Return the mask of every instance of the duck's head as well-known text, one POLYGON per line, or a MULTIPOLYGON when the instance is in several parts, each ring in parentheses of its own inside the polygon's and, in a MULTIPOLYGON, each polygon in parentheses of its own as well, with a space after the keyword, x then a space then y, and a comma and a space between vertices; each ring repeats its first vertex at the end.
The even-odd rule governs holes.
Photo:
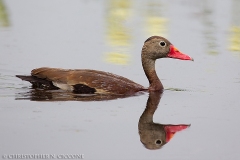
POLYGON ((184 60, 192 60, 193 62, 193 58, 181 52, 172 44, 166 38, 158 36, 150 36, 144 43, 144 45, 142 49, 142 57, 149 59, 155 60, 161 58, 172 58, 184 60))

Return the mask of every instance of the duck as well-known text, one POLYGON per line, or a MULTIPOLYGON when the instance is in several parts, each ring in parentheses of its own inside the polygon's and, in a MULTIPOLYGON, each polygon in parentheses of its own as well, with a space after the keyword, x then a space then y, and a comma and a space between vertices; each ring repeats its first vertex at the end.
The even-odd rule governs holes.
POLYGON ((155 60, 162 58, 171 58, 183 60, 189 60, 193 61, 193 58, 181 52, 169 41, 165 38, 160 36, 152 36, 147 38, 143 45, 141 52, 141 56, 142 66, 145 74, 149 82, 149 87, 147 88, 127 78, 114 74, 107 72, 97 70, 87 69, 66 69, 45 67, 37 68, 32 70, 30 75, 17 75, 15 76, 23 80, 31 83, 33 88, 48 90, 55 90, 59 89, 67 91, 78 94, 100 94, 123 95, 132 95, 138 92, 145 91, 143 92, 154 91, 162 91, 164 88, 160 80, 157 75, 155 68, 155 60))

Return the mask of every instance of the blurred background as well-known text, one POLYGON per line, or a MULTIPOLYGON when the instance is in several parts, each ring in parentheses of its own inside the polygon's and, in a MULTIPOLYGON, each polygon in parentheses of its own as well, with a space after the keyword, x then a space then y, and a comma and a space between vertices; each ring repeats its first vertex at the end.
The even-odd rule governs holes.
POLYGON ((1 129, 0 134, 0 154, 53 153, 83 153, 86 159, 159 159, 159 156, 163 159, 237 159, 240 155, 237 149, 240 145, 239 135, 240 130, 238 126, 240 110, 240 99, 240 0, 204 0, 200 1, 194 0, 165 1, 161 0, 62 0, 43 0, 39 1, 25 0, 0 0, 0 125, 1 129), (29 75, 32 69, 45 66, 50 67, 80 69, 86 68, 106 71, 126 77, 147 87, 148 83, 141 66, 141 49, 145 40, 152 35, 164 36, 181 51, 194 58, 195 62, 189 62, 170 59, 162 59, 156 62, 157 73, 166 89, 160 103, 160 107, 155 114, 155 121, 159 123, 174 124, 191 124, 191 127, 180 132, 165 146, 161 150, 149 151, 140 143, 137 128, 138 120, 145 108, 148 94, 130 98, 99 102, 41 102, 29 101, 31 88, 29 83, 16 78, 16 74, 29 75), (16 98, 28 99, 24 101, 17 101, 16 98))
MULTIPOLYGON (((232 57, 239 60, 240 56, 239 27, 240 23, 238 6, 240 5, 237 0, 227 1, 203 1, 203 2, 183 0, 178 2, 172 1, 166 2, 157 0, 143 1, 125 0, 85 1, 48 1, 34 2, 28 1, 18 2, 13 0, 7 1, 1 0, 0 21, 1 26, 0 34, 1 38, 0 40, 1 68, 9 69, 13 70, 17 68, 17 73, 22 74, 29 73, 32 68, 36 68, 42 66, 46 66, 68 68, 89 68, 103 70, 120 74, 131 79, 140 74, 142 78, 142 73, 140 58, 142 44, 149 36, 156 35, 160 35, 167 38, 181 51, 195 58, 197 62, 204 60, 206 64, 203 69, 213 73, 219 67, 214 64, 218 58, 232 57), (12 66, 4 65, 2 63, 8 64, 12 66), (128 71, 122 70, 127 68, 128 71)), ((180 66, 177 63, 184 65, 189 64, 170 60, 164 60, 161 65, 166 66, 166 63, 173 63, 168 66, 180 66)), ((148 85, 148 81, 144 78, 138 82, 148 85)), ((170 73, 174 71, 170 69, 176 67, 168 67, 170 73)), ((165 76, 172 76, 177 77, 173 74, 169 74, 165 76)))

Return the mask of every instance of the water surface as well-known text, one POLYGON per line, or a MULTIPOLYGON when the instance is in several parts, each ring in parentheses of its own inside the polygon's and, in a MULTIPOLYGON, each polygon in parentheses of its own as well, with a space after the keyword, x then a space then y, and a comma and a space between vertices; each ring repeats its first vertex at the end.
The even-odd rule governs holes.
POLYGON ((98 0, 80 1, 54 0, 50 1, 12 0, 5 1, 0 0, 0 142, 0 154, 84 154, 84 159, 164 159, 168 160, 183 159, 238 159, 240 155, 239 151, 240 143, 239 137, 240 133, 239 124, 240 118, 240 17, 239 10, 240 4, 238 0, 226 1, 209 0, 199 1, 186 0, 176 1, 171 0, 166 2, 157 0, 140 1, 134 0, 98 0), (86 68, 107 71, 126 77, 148 87, 148 82, 141 67, 140 54, 143 43, 150 35, 162 35, 169 39, 178 49, 194 58, 195 62, 170 59, 159 59, 156 64, 157 73, 166 89, 163 94, 153 116, 153 122, 159 124, 192 124, 189 128, 179 131, 160 149, 150 150, 141 141, 138 125, 141 116, 146 108, 149 96, 147 93, 132 97, 114 99, 106 101, 89 101, 73 98, 65 93, 39 91, 33 90, 28 82, 24 82, 14 76, 18 74, 29 74, 31 69, 43 66, 65 68, 86 68))

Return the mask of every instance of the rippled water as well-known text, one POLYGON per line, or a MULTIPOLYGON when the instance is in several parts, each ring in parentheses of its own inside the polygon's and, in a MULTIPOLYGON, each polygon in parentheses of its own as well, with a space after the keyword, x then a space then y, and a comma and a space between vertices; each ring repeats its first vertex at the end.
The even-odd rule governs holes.
POLYGON ((238 121, 240 121, 240 23, 240 4, 238 0, 226 1, 208 0, 200 1, 184 0, 178 1, 140 0, 101 0, 78 1, 56 0, 49 1, 11 0, 0 0, 0 142, 0 154, 55 154, 84 154, 84 159, 209 159, 238 159, 240 155, 238 150, 240 146, 238 121), (194 62, 169 59, 158 60, 156 66, 157 72, 166 89, 162 95, 149 95, 145 93, 130 97, 104 97, 106 101, 99 101, 102 97, 98 95, 93 97, 75 95, 59 91, 45 91, 32 89, 29 83, 16 78, 16 74, 29 74, 31 69, 45 66, 64 68, 86 68, 107 71, 126 77, 148 87, 148 82, 141 67, 140 54, 143 43, 150 35, 160 35, 169 39, 178 49, 194 58, 194 62), (178 126, 173 128, 170 134, 169 124, 178 126))

